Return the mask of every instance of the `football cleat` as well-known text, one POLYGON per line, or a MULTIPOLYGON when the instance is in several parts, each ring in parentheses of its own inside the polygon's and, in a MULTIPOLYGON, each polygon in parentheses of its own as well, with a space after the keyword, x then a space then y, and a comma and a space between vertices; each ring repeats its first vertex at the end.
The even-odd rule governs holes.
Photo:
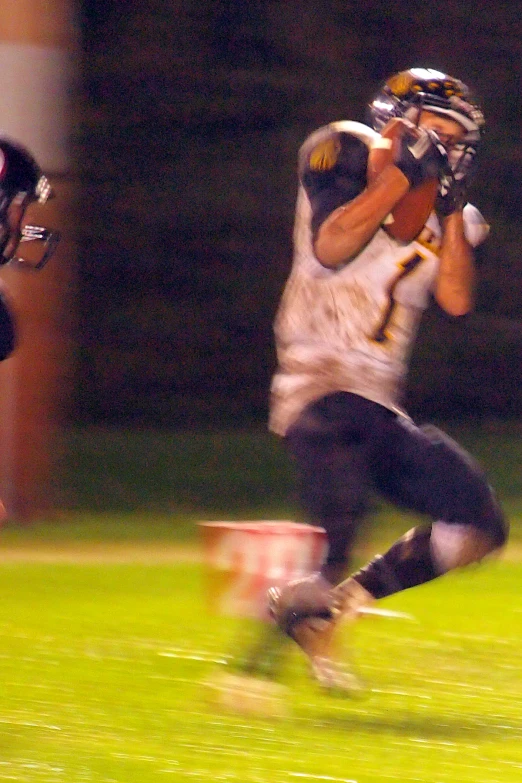
POLYGON ((295 580, 284 587, 271 587, 268 592, 268 608, 270 614, 280 629, 299 646, 308 659, 312 675, 321 687, 329 691, 353 695, 359 694, 363 689, 358 679, 345 666, 334 659, 334 642, 339 622, 342 616, 342 596, 337 596, 328 582, 318 573, 302 579, 295 580))
POLYGON ((282 587, 274 587, 270 588, 267 595, 269 612, 281 630, 289 636, 293 637, 293 628, 303 620, 310 618, 328 620, 332 620, 340 609, 339 602, 332 593, 332 585, 328 582, 317 572, 309 576, 294 580, 282 587))
POLYGON ((351 671, 346 667, 330 658, 317 656, 311 662, 312 673, 315 679, 322 688, 332 694, 346 695, 354 698, 365 693, 365 687, 359 678, 351 671))

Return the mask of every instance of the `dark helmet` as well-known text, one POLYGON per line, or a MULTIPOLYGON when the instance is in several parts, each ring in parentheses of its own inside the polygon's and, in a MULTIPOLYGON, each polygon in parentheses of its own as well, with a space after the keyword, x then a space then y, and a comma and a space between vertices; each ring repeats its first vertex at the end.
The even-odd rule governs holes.
POLYGON ((27 265, 39 268, 45 264, 52 254, 59 239, 59 233, 43 227, 31 225, 18 225, 28 205, 33 202, 44 203, 54 195, 50 183, 43 174, 35 159, 25 147, 4 134, 0 133, 0 266, 12 260, 24 263, 23 259, 14 259, 18 242, 38 241, 44 243, 40 262, 27 265), (18 213, 13 217, 12 206, 19 205, 18 213))
POLYGON ((0 189, 2 196, 10 201, 19 194, 25 193, 33 200, 37 199, 36 190, 41 174, 39 167, 32 155, 21 145, 6 136, 0 135, 0 189))
POLYGON ((460 123, 467 131, 466 140, 478 142, 485 125, 484 116, 467 85, 454 77, 432 69, 412 68, 393 75, 386 82, 370 104, 369 108, 373 127, 378 131, 393 117, 405 117, 414 121, 420 110, 424 109, 450 118, 460 123))
POLYGON ((450 154, 450 161, 455 177, 460 178, 467 175, 472 165, 485 125, 484 115, 467 85, 458 79, 436 70, 428 68, 413 68, 391 75, 369 105, 370 122, 375 130, 380 131, 393 117, 404 117, 417 124, 422 109, 447 117, 460 123, 465 129, 466 133, 463 139, 450 154))

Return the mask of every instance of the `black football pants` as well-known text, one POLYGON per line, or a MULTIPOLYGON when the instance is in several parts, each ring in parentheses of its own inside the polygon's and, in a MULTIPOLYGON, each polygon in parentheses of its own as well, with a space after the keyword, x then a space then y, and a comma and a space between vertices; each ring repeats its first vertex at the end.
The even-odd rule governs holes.
POLYGON ((339 392, 324 397, 309 405, 290 428, 285 439, 297 466, 302 501, 310 523, 325 528, 329 547, 327 563, 336 569, 345 569, 349 564, 354 542, 368 509, 373 491, 402 508, 448 523, 470 524, 488 534, 496 547, 501 547, 507 537, 507 527, 502 512, 482 469, 461 447, 439 429, 430 425, 418 428, 407 416, 399 415, 376 403, 348 392, 339 392))

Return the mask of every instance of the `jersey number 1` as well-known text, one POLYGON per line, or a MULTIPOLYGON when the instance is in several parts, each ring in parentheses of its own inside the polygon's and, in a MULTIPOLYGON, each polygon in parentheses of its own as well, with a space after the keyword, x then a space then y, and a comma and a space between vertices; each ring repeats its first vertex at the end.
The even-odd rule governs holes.
POLYGON ((388 299, 388 304, 384 312, 380 323, 371 338, 377 342, 382 343, 389 339, 389 335, 387 333, 387 329, 392 319, 393 313, 397 303, 394 297, 395 290, 400 281, 404 279, 408 274, 412 273, 415 269, 424 259, 419 253, 415 253, 412 257, 401 263, 399 272, 390 282, 387 289, 388 299))

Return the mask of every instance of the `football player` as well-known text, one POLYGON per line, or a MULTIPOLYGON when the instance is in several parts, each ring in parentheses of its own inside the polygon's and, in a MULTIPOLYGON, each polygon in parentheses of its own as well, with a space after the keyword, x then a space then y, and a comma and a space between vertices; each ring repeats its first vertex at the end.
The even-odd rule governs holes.
MULTIPOLYGON (((53 194, 50 184, 43 174, 31 153, 23 146, 0 132, 0 266, 11 263, 36 269, 42 268, 50 258, 59 239, 59 233, 40 226, 22 225, 28 206, 34 202, 45 203, 53 194), (26 261, 16 255, 20 244, 29 241, 43 242, 43 249, 40 259, 35 262, 26 261)), ((15 331, 13 319, 4 291, 0 290, 0 361, 5 359, 14 351, 15 341, 15 331)))
POLYGON ((299 182, 294 234, 294 260, 275 322, 278 365, 271 388, 270 428, 283 437, 296 464, 301 484, 303 505, 311 523, 324 527, 329 548, 320 572, 269 591, 269 607, 276 624, 302 648, 320 685, 350 689, 354 683, 332 659, 332 640, 340 618, 355 615, 368 603, 430 581, 452 570, 479 561, 505 544, 507 529, 503 514, 480 466, 451 439, 433 426, 418 427, 400 404, 408 360, 420 318, 432 296, 449 316, 460 317, 472 310, 474 275, 473 248, 486 239, 488 227, 479 211, 466 200, 467 187, 484 126, 484 116, 468 87, 456 78, 432 69, 412 68, 391 76, 368 108, 372 127, 356 122, 334 122, 312 134, 301 147, 298 166, 299 182), (431 523, 415 527, 383 554, 346 579, 354 539, 367 512, 369 494, 373 489, 393 503, 431 519, 431 523), (406 219, 420 217, 407 237, 397 216, 408 198, 406 219), (369 177, 373 155, 386 150, 389 158, 375 176, 369 177), (426 184, 436 182, 425 218, 422 213, 426 184))

